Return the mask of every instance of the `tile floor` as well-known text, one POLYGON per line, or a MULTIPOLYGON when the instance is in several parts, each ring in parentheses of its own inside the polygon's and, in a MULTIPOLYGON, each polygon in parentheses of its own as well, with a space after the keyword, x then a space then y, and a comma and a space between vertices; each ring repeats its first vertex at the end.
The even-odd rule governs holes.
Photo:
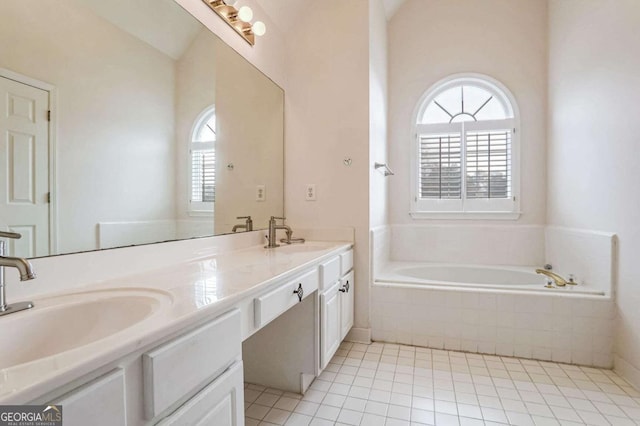
POLYGON ((315 380, 305 395, 292 394, 251 384, 245 384, 245 407, 246 425, 361 425, 365 426, 438 425, 496 425, 501 424, 522 425, 640 425, 640 393, 612 371, 549 362, 429 349, 391 344, 376 343, 365 345, 344 342, 325 371, 315 380))

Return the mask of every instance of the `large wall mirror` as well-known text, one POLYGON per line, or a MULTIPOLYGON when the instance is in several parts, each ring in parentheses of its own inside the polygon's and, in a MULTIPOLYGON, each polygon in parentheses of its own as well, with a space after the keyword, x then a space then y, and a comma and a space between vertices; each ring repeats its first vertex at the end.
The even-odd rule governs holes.
POLYGON ((0 2, 0 145, 0 229, 22 233, 23 239, 9 241, 10 255, 34 257, 230 233, 235 225, 243 222, 238 216, 252 216, 254 229, 266 228, 269 216, 283 214, 283 91, 172 0, 22 0, 0 2))

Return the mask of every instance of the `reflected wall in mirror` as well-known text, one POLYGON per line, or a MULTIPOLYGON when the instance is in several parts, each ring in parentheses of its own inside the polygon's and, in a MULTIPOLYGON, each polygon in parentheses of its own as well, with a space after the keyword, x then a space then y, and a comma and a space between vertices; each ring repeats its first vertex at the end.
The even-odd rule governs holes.
POLYGON ((267 227, 269 215, 283 215, 283 91, 172 0, 25 0, 0 2, 0 74, 1 117, 0 122, 0 229, 23 233, 23 239, 10 241, 10 255, 33 257, 229 233, 235 224, 245 222, 236 216, 252 216, 255 230, 267 227))

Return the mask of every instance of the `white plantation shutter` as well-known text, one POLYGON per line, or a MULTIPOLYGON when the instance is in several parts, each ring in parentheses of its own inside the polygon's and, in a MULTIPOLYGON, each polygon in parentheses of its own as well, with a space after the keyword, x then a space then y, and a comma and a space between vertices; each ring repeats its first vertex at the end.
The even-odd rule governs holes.
POLYGON ((190 144, 189 199, 189 211, 197 215, 208 215, 212 214, 214 210, 216 178, 216 153, 215 149, 216 137, 216 125, 215 106, 210 106, 200 113, 194 124, 192 131, 190 144))
POLYGON ((466 133, 466 197, 470 199, 503 199, 511 197, 511 169, 512 157, 511 152, 512 130, 490 130, 488 131, 471 131, 466 133))
POLYGON ((461 137, 459 133, 451 133, 447 134, 434 134, 420 135, 419 139, 420 149, 420 198, 435 199, 460 199, 462 192, 462 181, 461 176, 462 154, 461 137))
POLYGON ((191 203, 213 203, 215 200, 215 149, 203 149, 201 150, 193 149, 191 156, 192 160, 191 175, 191 203))

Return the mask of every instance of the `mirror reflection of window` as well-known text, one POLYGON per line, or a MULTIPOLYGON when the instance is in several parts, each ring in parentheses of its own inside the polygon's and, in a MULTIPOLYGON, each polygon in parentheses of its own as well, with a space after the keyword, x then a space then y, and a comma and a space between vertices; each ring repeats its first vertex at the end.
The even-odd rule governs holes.
POLYGON ((210 106, 200 113, 194 124, 190 140, 190 193, 189 212, 213 213, 215 200, 215 184, 216 180, 215 167, 216 118, 215 111, 215 106, 210 106))

